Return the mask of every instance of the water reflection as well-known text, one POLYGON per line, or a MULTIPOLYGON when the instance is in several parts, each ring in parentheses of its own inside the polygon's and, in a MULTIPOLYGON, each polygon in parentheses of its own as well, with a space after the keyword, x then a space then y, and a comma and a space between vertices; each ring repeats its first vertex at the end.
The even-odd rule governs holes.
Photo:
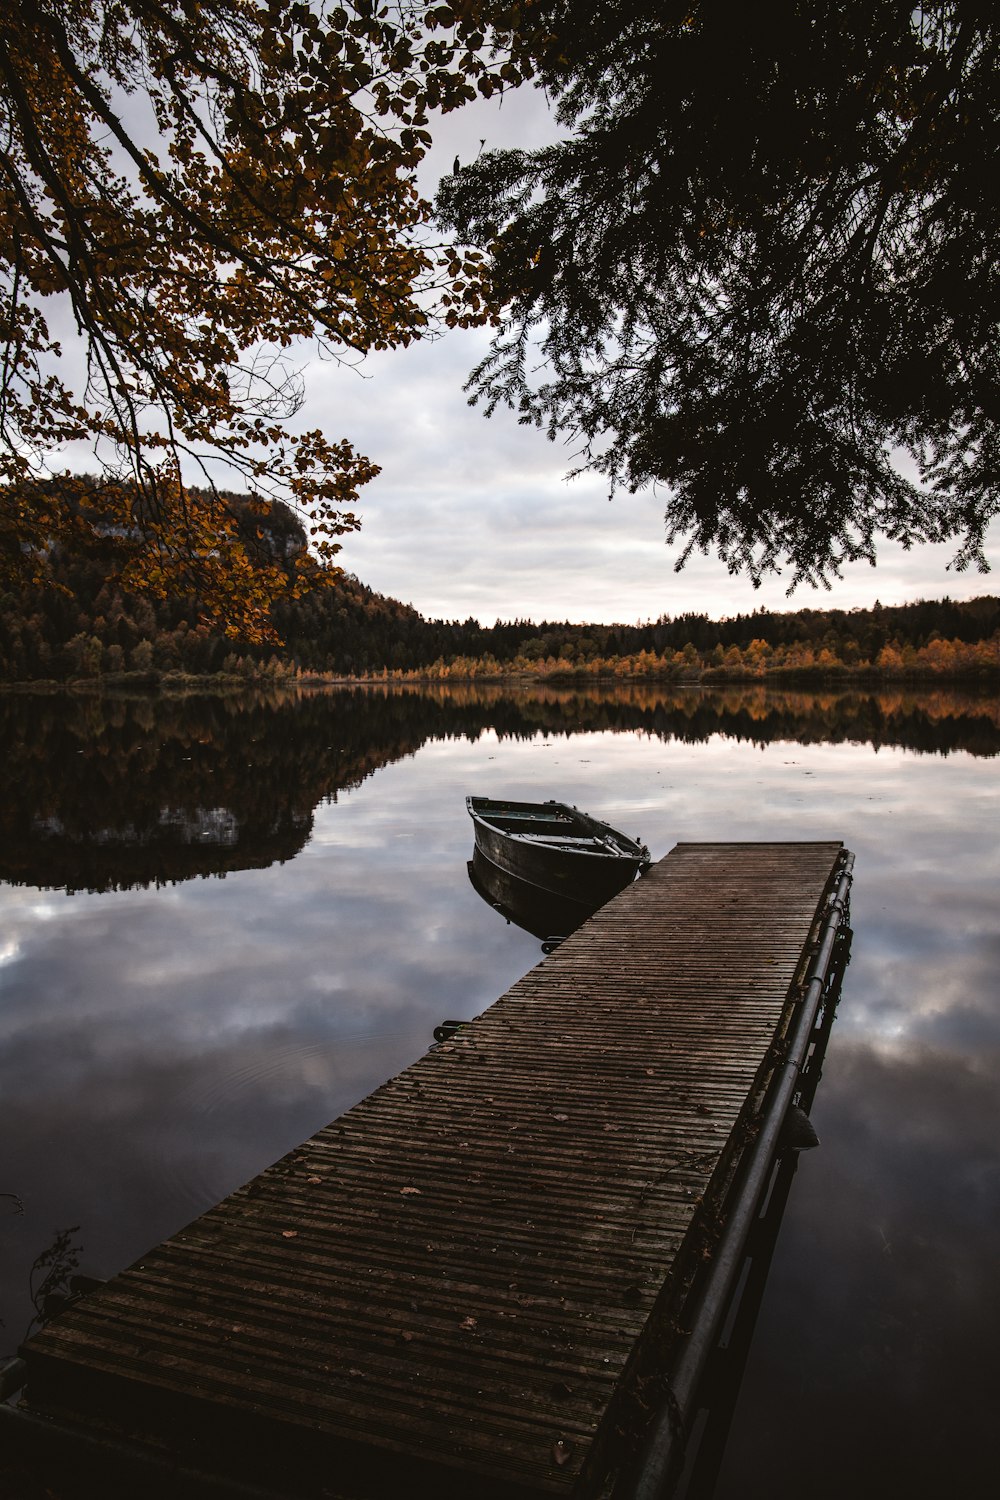
POLYGON ((741 687, 716 692, 632 684, 604 692, 465 684, 457 689, 396 689, 171 699, 0 697, 0 878, 12 883, 77 891, 107 891, 259 868, 296 858, 313 834, 315 808, 430 741, 458 737, 476 742, 487 729, 501 740, 600 732, 640 732, 666 742, 702 743, 716 737, 763 746, 782 740, 804 744, 849 742, 943 754, 964 750, 981 757, 1000 754, 1000 710, 995 700, 941 691, 805 694, 741 687))
POLYGON ((824 1145, 799 1174, 776 1250, 765 1316, 758 1327, 740 1396, 739 1424, 724 1461, 719 1495, 792 1495, 783 1473, 809 1476, 804 1492, 821 1500, 849 1495, 987 1495, 994 1487, 984 1435, 992 1431, 997 1397, 995 1350, 1000 1304, 995 1268, 1000 1254, 999 1078, 995 1058, 985 1067, 969 1057, 922 1048, 880 1053, 839 1037, 836 1030, 814 1116, 824 1145), (766 1482, 778 1452, 782 1460, 777 1484, 766 1482))
POLYGON ((806 697, 741 689, 718 695, 631 687, 609 695, 468 688, 350 693, 233 702, 0 701, 0 1176, 0 1222, 0 1354, 14 1347, 31 1315, 30 1267, 62 1227, 78 1224, 83 1274, 111 1276, 422 1053, 442 1019, 474 1016, 540 959, 537 936, 504 923, 469 883, 467 794, 567 800, 642 834, 656 858, 684 839, 842 839, 856 852, 853 958, 813 1115, 822 1144, 800 1167, 781 1232, 718 1489, 718 1500, 757 1497, 981 1494, 999 1382, 992 1351, 1000 1334, 1000 1006, 997 999, 1000 789, 992 759, 1000 749, 1000 711, 995 701, 903 694, 806 697), (130 844, 131 829, 161 841, 130 844))
POLYGON ((380 765, 416 749, 423 737, 380 698, 356 694, 331 702, 280 697, 151 699, 0 699, 0 740, 5 750, 0 776, 0 877, 12 882, 77 890, 105 891, 262 867, 294 858, 309 840, 316 804, 360 783, 380 765))

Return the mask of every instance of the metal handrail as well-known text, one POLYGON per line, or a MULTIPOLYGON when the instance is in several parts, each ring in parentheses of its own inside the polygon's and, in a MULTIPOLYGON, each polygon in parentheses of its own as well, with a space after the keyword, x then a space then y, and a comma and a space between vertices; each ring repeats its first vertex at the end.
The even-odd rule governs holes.
POLYGON ((837 937, 846 914, 854 864, 854 853, 843 851, 841 873, 829 901, 786 1058, 772 1086, 770 1102, 743 1172, 738 1197, 721 1234, 698 1306, 695 1323, 670 1376, 667 1397, 641 1450, 637 1475, 627 1494, 627 1500, 664 1500, 683 1460, 683 1448, 693 1401, 707 1363, 718 1338, 760 1200, 766 1186, 786 1115, 806 1056, 826 985, 837 937))

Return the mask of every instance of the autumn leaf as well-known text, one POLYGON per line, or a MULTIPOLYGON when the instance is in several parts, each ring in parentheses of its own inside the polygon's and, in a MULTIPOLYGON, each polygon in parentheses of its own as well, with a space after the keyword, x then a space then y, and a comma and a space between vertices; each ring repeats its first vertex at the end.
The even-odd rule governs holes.
POLYGON ((207 620, 247 642, 276 640, 271 605, 336 577, 340 537, 355 530, 358 494, 379 470, 344 437, 294 427, 304 392, 287 352, 306 341, 341 363, 415 342, 448 324, 479 326, 493 316, 486 261, 438 243, 414 177, 428 146, 427 111, 448 112, 482 92, 507 88, 531 66, 516 55, 511 16, 497 8, 498 27, 488 28, 486 0, 426 14, 421 0, 405 0, 389 14, 359 1, 332 8, 273 0, 263 9, 240 0, 184 5, 74 2, 0 7, 0 118, 5 189, 0 198, 0 508, 0 586, 47 583, 53 551, 81 552, 97 537, 115 535, 123 546, 122 585, 158 597, 195 595, 207 620), (260 537, 242 538, 219 475, 263 505, 287 503, 314 539, 306 567, 253 564, 260 537), (102 470, 95 481, 60 472, 62 449, 84 442, 102 470), (57 330, 76 328, 77 347, 63 349, 57 330), (150 121, 141 141, 130 133, 129 117, 150 121), (118 100, 135 95, 140 101, 123 114, 118 100))

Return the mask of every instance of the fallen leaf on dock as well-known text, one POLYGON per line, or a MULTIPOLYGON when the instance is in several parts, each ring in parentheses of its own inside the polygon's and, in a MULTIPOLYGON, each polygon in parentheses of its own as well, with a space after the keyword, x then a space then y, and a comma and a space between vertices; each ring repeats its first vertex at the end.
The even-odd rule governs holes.
POLYGON ((290 1229, 282 1230, 282 1237, 289 1239, 297 1237, 298 1231, 290 1229))

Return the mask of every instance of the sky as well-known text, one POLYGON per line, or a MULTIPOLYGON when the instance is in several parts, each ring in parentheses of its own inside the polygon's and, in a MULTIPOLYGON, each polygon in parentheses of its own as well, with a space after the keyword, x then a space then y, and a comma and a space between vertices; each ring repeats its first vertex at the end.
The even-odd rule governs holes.
MULTIPOLYGON (((993 525, 987 550, 993 573, 948 570, 953 546, 920 547, 908 553, 887 543, 880 548, 878 566, 854 564, 829 591, 801 587, 788 597, 788 578, 775 577, 756 590, 745 576, 733 577, 716 557, 693 556, 681 572, 674 571, 684 543, 666 545, 663 494, 649 490, 608 500, 606 481, 599 474, 565 478, 573 463, 573 446, 551 441, 538 429, 520 427, 513 412, 500 408, 490 420, 469 404, 462 386, 490 343, 488 330, 456 331, 395 351, 372 354, 356 369, 318 356, 308 345, 291 352, 303 378, 304 402, 293 423, 299 430, 321 429, 330 440, 347 439, 383 471, 360 492, 361 531, 344 536, 339 563, 371 588, 412 605, 426 618, 496 620, 520 619, 628 624, 696 611, 717 618, 763 609, 850 608, 928 598, 967 598, 1000 590, 1000 522, 993 525)), ((481 147, 538 146, 556 138, 557 128, 542 93, 526 86, 498 100, 479 100, 434 125, 434 144, 422 165, 418 184, 429 199, 456 156, 469 161, 481 147)), ((123 111, 138 138, 151 128, 140 100, 130 96, 123 111)), ((94 456, 82 447, 65 455, 72 467, 92 470, 94 456)), ((70 347, 74 338, 68 312, 56 331, 70 347)))
POLYGON ((361 531, 346 537, 338 562, 372 588, 413 605, 427 618, 565 620, 628 624, 697 610, 717 619, 759 609, 850 608, 942 597, 963 598, 1000 591, 1000 527, 993 525, 988 553, 993 573, 949 571, 952 546, 925 546, 908 552, 884 542, 877 566, 853 565, 830 591, 799 587, 790 598, 781 577, 756 589, 746 577, 731 577, 718 558, 694 556, 679 574, 673 570, 683 544, 665 544, 664 497, 650 490, 609 500, 602 475, 566 480, 572 452, 500 409, 490 420, 468 406, 462 387, 487 339, 467 332, 391 355, 370 357, 360 374, 316 364, 306 370, 306 401, 299 420, 350 440, 383 468, 381 475, 361 491, 361 531))
MULTIPOLYGON (((305 403, 297 421, 335 438, 346 437, 383 468, 380 476, 361 491, 361 531, 345 537, 339 563, 372 588, 412 605, 428 618, 493 620, 515 618, 630 623, 696 611, 718 618, 760 609, 851 608, 929 598, 967 598, 1000 590, 1000 524, 989 535, 990 574, 949 569, 954 546, 926 546, 906 551, 883 543, 877 565, 854 564, 829 591, 800 586, 789 598, 788 580, 778 577, 756 590, 746 577, 732 577, 718 558, 694 556, 679 574, 674 567, 683 545, 665 543, 665 496, 651 490, 608 500, 606 480, 595 474, 567 480, 573 449, 518 424, 514 413, 500 408, 490 420, 469 405, 462 386, 489 344, 486 330, 449 332, 436 341, 369 357, 357 371, 314 360, 305 364, 305 403)), ((482 101, 441 120, 419 181, 429 197, 456 154, 468 161, 480 147, 535 146, 554 138, 555 128, 544 99, 534 90, 523 89, 501 101, 482 101)))

